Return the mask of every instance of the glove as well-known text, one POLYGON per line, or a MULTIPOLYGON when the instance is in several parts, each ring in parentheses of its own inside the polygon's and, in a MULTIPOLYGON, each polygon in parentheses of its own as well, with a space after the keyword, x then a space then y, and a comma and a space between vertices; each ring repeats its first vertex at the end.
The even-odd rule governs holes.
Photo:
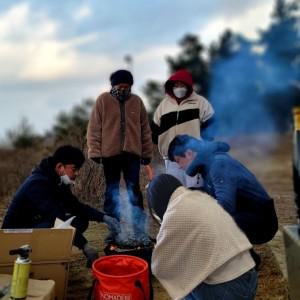
POLYGON ((151 158, 141 158, 141 164, 144 165, 149 165, 151 161, 151 158))
POLYGON ((89 268, 91 268, 94 261, 99 258, 99 255, 96 249, 92 248, 88 243, 86 244, 85 244, 83 249, 83 253, 87 259, 86 267, 89 268))
POLYGON ((92 157, 91 160, 93 160, 95 163, 100 164, 101 162, 101 157, 92 157))
POLYGON ((116 235, 120 233, 121 229, 120 231, 120 225, 117 219, 114 218, 107 215, 104 215, 103 220, 103 221, 108 227, 111 232, 116 235))

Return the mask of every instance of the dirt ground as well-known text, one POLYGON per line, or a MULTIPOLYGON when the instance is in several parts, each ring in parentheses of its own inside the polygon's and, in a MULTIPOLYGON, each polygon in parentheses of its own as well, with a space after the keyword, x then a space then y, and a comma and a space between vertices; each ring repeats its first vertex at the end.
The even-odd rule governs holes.
MULTIPOLYGON (((257 176, 263 183, 272 197, 275 199, 276 209, 279 217, 280 227, 287 224, 293 224, 296 222, 295 215, 295 208, 293 199, 292 178, 292 164, 291 160, 292 154, 292 136, 290 134, 282 136, 272 136, 266 135, 245 137, 229 141, 232 147, 231 153, 245 163, 257 176)), ((285 256, 284 258, 282 239, 279 231, 278 236, 271 243, 262 246, 256 247, 257 252, 261 254, 262 259, 262 263, 259 275, 259 285, 256 300, 288 300, 287 281, 280 267, 280 265, 284 268, 285 256)), ((74 252, 70 270, 68 294, 67 299, 85 299, 92 282, 92 277, 89 271, 85 267, 85 262, 83 256, 78 252, 74 252)), ((103 246, 102 238, 106 233, 106 227, 101 224, 93 224, 89 229, 87 235, 92 244, 99 249, 100 255, 104 255, 102 250, 103 246)), ((169 300, 170 298, 160 284, 153 278, 154 300, 169 300)), ((157 228, 152 228, 152 231, 155 235, 157 228)))
MULTIPOLYGON (((281 230, 283 225, 296 223, 295 211, 295 207, 293 199, 292 178, 292 134, 269 136, 271 135, 251 136, 229 140, 229 142, 232 147, 231 153, 247 165, 257 176, 261 180, 271 196, 274 198, 279 219, 281 230)), ((259 275, 259 285, 256 300, 288 300, 287 282, 284 270, 284 264, 285 260, 281 235, 279 232, 276 238, 270 243, 256 248, 257 252, 262 256, 262 263, 259 275)), ((68 300, 86 299, 93 280, 90 270, 85 268, 85 259, 81 253, 74 247, 70 267, 67 297, 68 300)), ((92 223, 87 231, 86 235, 91 244, 99 250, 100 256, 104 255, 103 250, 103 238, 107 232, 106 226, 102 224, 92 223)), ((152 278, 155 300, 170 300, 169 296, 155 278, 152 278)), ((151 235, 154 237, 157 232, 158 228, 151 225, 151 235)), ((4 209, 0 201, 0 222, 3 216, 4 209)), ((162 170, 162 164, 155 165, 156 173, 162 170)))

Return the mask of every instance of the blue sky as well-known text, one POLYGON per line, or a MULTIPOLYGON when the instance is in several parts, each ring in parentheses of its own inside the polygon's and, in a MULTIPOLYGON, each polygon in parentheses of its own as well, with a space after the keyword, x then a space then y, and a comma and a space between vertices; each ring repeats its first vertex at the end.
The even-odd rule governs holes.
POLYGON ((274 4, 274 0, 253 0, 249 1, 233 0, 212 0, 208 1, 190 0, 154 0, 148 1, 144 0, 80 0, 43 0, 1 0, 0 6, 0 139, 4 139, 6 130, 16 128, 22 117, 26 117, 37 133, 42 133, 52 126, 58 113, 62 111, 69 111, 72 107, 88 97, 96 98, 100 92, 109 89, 108 77, 114 70, 127 67, 123 57, 129 53, 133 58, 132 71, 135 77, 134 92, 142 95, 141 90, 147 80, 151 79, 165 81, 168 75, 167 65, 165 59, 167 55, 174 56, 179 52, 178 41, 187 33, 197 34, 206 45, 218 39, 219 36, 227 27, 255 40, 257 30, 266 28, 270 21, 270 15, 274 4))

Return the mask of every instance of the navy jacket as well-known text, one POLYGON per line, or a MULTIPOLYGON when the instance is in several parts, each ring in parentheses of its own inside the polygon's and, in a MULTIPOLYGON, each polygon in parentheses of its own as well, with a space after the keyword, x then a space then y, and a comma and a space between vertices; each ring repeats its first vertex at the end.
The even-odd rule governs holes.
POLYGON ((187 170, 187 175, 194 175, 201 172, 204 182, 203 189, 209 194, 213 196, 227 212, 231 214, 238 224, 245 232, 252 243, 263 243, 272 238, 278 229, 278 223, 273 201, 253 174, 243 165, 237 160, 233 158, 227 153, 230 148, 228 144, 221 142, 199 142, 199 149, 196 157, 187 170), (257 231, 261 231, 261 234, 257 231))
POLYGON ((2 228, 24 228, 47 227, 53 226, 56 218, 64 220, 72 216, 76 216, 81 219, 102 222, 104 214, 91 207, 80 202, 72 193, 69 186, 60 183, 60 177, 55 173, 52 157, 50 157, 42 160, 40 164, 24 182, 17 191, 10 205, 3 221, 2 228))

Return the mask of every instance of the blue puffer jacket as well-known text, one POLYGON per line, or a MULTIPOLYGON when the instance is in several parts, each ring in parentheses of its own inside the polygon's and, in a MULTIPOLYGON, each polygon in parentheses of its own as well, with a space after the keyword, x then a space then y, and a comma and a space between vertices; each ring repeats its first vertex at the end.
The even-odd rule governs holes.
POLYGON ((60 184, 60 177, 54 172, 54 165, 52 161, 52 157, 49 158, 42 160, 40 164, 25 181, 17 191, 9 207, 3 222, 2 228, 24 228, 47 227, 53 226, 56 218, 65 220, 71 216, 75 216, 87 220, 103 222, 103 214, 95 209, 80 202, 72 193, 69 186, 60 184))
POLYGON ((187 170, 187 175, 194 175, 201 172, 204 182, 203 189, 209 194, 216 198, 226 211, 230 213, 239 225, 245 232, 252 243, 260 244, 265 242, 273 237, 278 228, 278 223, 273 201, 253 174, 242 164, 228 154, 230 148, 228 144, 221 142, 199 142, 199 147, 197 156, 187 170), (265 226, 266 232, 259 233, 258 231, 264 231, 261 226, 265 226))

